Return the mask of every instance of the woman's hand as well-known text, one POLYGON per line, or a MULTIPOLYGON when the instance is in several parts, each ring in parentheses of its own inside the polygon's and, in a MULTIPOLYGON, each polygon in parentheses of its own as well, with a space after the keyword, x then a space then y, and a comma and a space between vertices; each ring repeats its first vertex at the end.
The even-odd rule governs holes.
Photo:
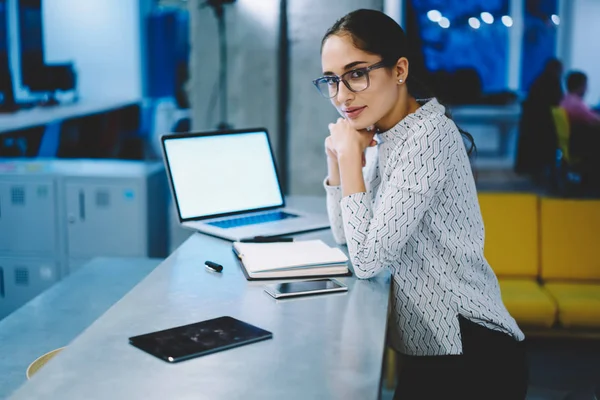
POLYGON ((369 147, 375 146, 377 143, 374 139, 374 131, 365 130, 357 131, 344 119, 339 118, 336 123, 329 124, 330 135, 325 142, 326 152, 328 156, 328 168, 329 172, 328 179, 329 185, 335 186, 340 184, 342 188, 342 195, 347 196, 356 193, 366 191, 363 173, 361 166, 365 167, 365 150, 369 147))
POLYGON ((328 158, 336 163, 337 163, 337 156, 336 151, 332 142, 332 138, 333 137, 329 136, 325 139, 325 151, 328 158))
POLYGON ((332 160, 338 161, 339 157, 361 157, 363 167, 365 164, 365 150, 369 147, 375 146, 378 143, 373 139, 375 132, 366 130, 356 131, 344 118, 339 118, 336 123, 331 123, 328 127, 330 132, 330 136, 326 138, 325 145, 327 156, 332 160))

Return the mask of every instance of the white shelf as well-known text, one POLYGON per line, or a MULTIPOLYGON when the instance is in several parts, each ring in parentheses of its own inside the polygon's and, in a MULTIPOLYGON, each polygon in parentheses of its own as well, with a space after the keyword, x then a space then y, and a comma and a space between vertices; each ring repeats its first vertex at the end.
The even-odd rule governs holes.
POLYGON ((47 107, 37 107, 30 109, 23 110, 8 114, 0 114, 0 134, 11 132, 43 125, 68 119, 101 113, 135 104, 141 102, 141 99, 100 99, 98 100, 82 100, 76 103, 47 107))

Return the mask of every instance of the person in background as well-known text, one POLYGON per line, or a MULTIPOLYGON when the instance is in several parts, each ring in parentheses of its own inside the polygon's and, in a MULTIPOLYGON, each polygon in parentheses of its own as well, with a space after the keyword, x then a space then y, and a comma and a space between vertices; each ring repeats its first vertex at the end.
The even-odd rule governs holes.
POLYGON ((561 102, 561 106, 566 110, 569 120, 571 134, 570 141, 570 150, 571 156, 576 162, 582 175, 584 187, 592 194, 596 195, 600 194, 600 160, 597 154, 600 144, 600 115, 596 113, 585 104, 584 99, 587 89, 587 77, 583 72, 577 71, 572 71, 567 75, 566 84, 568 93, 561 102))
POLYGON ((553 178, 555 157, 557 142, 551 108, 559 105, 563 96, 562 81, 563 65, 558 59, 550 59, 546 64, 542 73, 535 79, 530 88, 526 99, 522 104, 522 111, 519 126, 519 135, 515 165, 515 173, 531 175, 539 183, 549 171, 551 180, 553 178))
POLYGON ((562 85, 563 66, 560 60, 553 58, 547 61, 543 71, 534 81, 530 87, 526 101, 527 103, 546 106, 558 106, 564 96, 564 93, 562 85))
MULTIPOLYGON (((526 397, 528 373, 523 334, 503 304, 497 278, 483 254, 484 230, 475 184, 463 136, 436 98, 416 99, 411 87, 416 81, 409 69, 408 51, 409 45, 403 29, 389 16, 374 10, 357 10, 341 18, 326 32, 321 45, 322 76, 312 82, 343 117, 328 126, 330 135, 325 139, 328 173, 324 183, 327 194, 327 207, 335 242, 347 244, 355 275, 361 279, 371 278, 383 271, 392 272, 393 309, 389 321, 391 345, 401 354, 403 367, 400 372, 395 397, 402 400, 455 399, 521 400, 526 397)), ((472 143, 472 136, 464 134, 465 140, 472 143)))
POLYGON ((600 115, 591 110, 585 103, 583 99, 584 99, 587 89, 587 77, 583 72, 577 71, 572 71, 567 75, 566 84, 568 93, 562 100, 560 104, 566 111, 571 124, 582 124, 600 127, 600 115))

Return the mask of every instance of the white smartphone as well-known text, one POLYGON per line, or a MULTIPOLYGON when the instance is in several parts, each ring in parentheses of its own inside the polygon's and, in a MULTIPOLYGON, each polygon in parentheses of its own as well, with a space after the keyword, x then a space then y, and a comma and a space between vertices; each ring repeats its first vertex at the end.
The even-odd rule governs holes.
POLYGON ((319 279, 290 282, 266 285, 264 291, 276 299, 299 296, 337 292, 344 292, 348 290, 348 287, 335 279, 327 278, 323 279, 319 279))

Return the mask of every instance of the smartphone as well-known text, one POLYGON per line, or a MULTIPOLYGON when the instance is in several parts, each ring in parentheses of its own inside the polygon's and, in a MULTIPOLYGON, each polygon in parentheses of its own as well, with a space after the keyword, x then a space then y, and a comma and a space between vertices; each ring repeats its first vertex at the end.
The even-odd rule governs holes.
POLYGON ((266 285, 264 291, 276 299, 325 293, 344 292, 348 290, 347 286, 334 279, 327 278, 325 279, 319 279, 299 281, 290 282, 266 285))

